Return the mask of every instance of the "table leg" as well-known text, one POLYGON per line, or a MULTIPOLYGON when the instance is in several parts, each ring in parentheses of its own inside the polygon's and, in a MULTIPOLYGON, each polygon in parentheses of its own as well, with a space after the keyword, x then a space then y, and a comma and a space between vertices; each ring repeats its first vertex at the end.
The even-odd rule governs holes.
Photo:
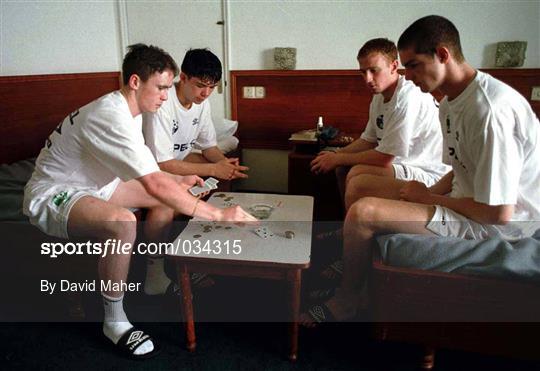
POLYGON ((293 362, 297 360, 298 348, 298 336, 299 322, 298 324, 299 316, 300 302, 301 280, 301 269, 292 269, 287 272, 287 279, 289 287, 290 303, 290 310, 291 316, 289 326, 289 360, 293 362))
POLYGON ((196 345, 196 341, 194 319, 192 300, 192 296, 190 278, 189 272, 186 264, 181 263, 177 263, 177 270, 178 280, 180 284, 181 288, 182 298, 182 305, 185 323, 186 336, 187 346, 188 351, 192 352, 195 351, 196 345))

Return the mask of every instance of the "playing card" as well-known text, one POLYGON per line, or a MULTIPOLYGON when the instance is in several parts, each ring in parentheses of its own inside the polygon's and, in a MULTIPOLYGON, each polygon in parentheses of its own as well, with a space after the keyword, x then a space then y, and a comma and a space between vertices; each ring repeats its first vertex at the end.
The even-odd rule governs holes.
POLYGON ((267 239, 273 237, 274 237, 274 233, 269 229, 266 227, 260 227, 254 230, 254 231, 259 237, 263 239, 267 239))
POLYGON ((208 177, 204 182, 204 186, 195 186, 189 189, 190 193, 195 196, 197 196, 202 193, 217 189, 217 183, 220 181, 212 177, 208 177))
POLYGON ((220 182, 216 179, 212 177, 210 177, 205 180, 205 184, 208 184, 216 186, 218 185, 216 184, 220 182))
POLYGON ((197 196, 202 193, 212 190, 213 188, 205 183, 205 185, 201 187, 202 186, 195 186, 189 189, 189 191, 193 196, 197 196))

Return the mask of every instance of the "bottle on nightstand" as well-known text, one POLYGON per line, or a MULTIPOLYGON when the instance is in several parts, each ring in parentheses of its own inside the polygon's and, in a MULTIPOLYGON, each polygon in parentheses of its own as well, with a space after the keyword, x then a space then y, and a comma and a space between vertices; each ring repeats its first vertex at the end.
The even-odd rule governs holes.
POLYGON ((320 116, 319 115, 317 124, 316 128, 316 132, 318 138, 321 133, 324 125, 322 116, 320 116))

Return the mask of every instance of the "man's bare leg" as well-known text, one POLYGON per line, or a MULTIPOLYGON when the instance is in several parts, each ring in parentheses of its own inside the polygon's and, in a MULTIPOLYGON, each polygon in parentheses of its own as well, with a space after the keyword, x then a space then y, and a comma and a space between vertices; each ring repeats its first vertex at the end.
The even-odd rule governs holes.
MULTIPOLYGON (((379 234, 390 233, 400 233, 433 234, 425 227, 434 214, 436 208, 430 205, 418 204, 403 201, 389 200, 371 197, 363 198, 351 205, 346 217, 344 225, 344 263, 342 283, 336 291, 336 295, 324 303, 338 321, 355 317, 360 303, 358 292, 365 283, 371 262, 371 247, 374 237, 379 234)), ((301 317, 301 322, 308 327, 313 326, 314 322, 310 315, 304 313, 301 317)))
MULTIPOLYGON (((147 212, 143 227, 146 240, 150 242, 168 242, 171 223, 174 217, 174 210, 171 209, 161 204, 147 193, 139 181, 131 181, 123 184, 123 187, 117 190, 110 201, 126 205, 135 203, 147 205, 147 212), (139 195, 138 199, 134 200, 131 196, 135 194, 139 195)), ((156 254, 148 255, 146 261, 146 276, 144 284, 144 292, 148 295, 160 295, 165 293, 171 287, 173 291, 179 290, 172 282, 165 272, 164 266, 165 262, 164 251, 160 251, 156 254)), ((179 179, 181 177, 174 177, 179 179)))
POLYGON ((399 200, 400 196, 399 191, 407 182, 393 177, 367 174, 361 174, 351 178, 348 182, 345 197, 345 207, 347 211, 352 204, 361 198, 366 197, 377 197, 381 198, 399 200))
MULTIPOLYGON (((68 222, 68 232, 70 236, 90 237, 102 242, 108 239, 115 239, 123 244, 129 243, 132 247, 136 237, 136 218, 128 209, 87 195, 76 202, 70 212, 68 222)), ((114 291, 111 284, 111 290, 102 292, 105 315, 103 325, 103 332, 114 344, 118 343, 122 336, 128 332, 133 326, 128 320, 123 307, 123 290, 114 291)), ((122 281, 126 281, 129 269, 131 249, 125 253, 113 254, 108 250, 104 256, 100 256, 98 262, 99 280, 118 284, 122 281)), ((154 351, 154 343, 150 340, 146 340, 132 354, 141 355, 154 351)))
MULTIPOLYGON (((90 196, 84 197, 77 201, 70 211, 68 223, 68 235, 88 237, 104 241, 108 239, 115 239, 123 244, 129 243, 132 247, 136 238, 136 217, 127 207, 146 207, 152 209, 164 208, 157 200, 150 196, 136 180, 124 183, 120 183, 109 201, 104 201, 90 196)), ((103 328, 104 334, 116 344, 123 335, 133 327, 127 318, 123 309, 123 290, 102 292, 104 300, 105 316, 103 328)), ((120 254, 114 254, 108 253, 104 256, 99 258, 98 267, 99 276, 102 281, 117 283, 127 280, 131 254, 131 250, 126 253, 120 254)), ((151 340, 147 340, 136 349, 134 353, 140 355, 148 353, 154 350, 154 345, 151 340)))
POLYGON ((346 187, 346 180, 351 167, 345 166, 340 166, 335 169, 335 172, 338 188, 342 203, 344 204, 346 187))
MULTIPOLYGON (((392 167, 387 168, 361 164, 356 165, 351 168, 345 167, 340 167, 336 169, 336 173, 344 207, 345 215, 352 203, 360 198, 369 196, 387 198, 399 199, 399 190, 404 183, 394 179, 394 172, 392 167), (364 182, 356 178, 363 177, 374 177, 368 183, 369 187, 365 187, 366 192, 360 193, 357 189, 362 190, 364 182), (352 180, 355 183, 351 184, 352 180)), ((321 271, 321 275, 327 279, 334 280, 341 275, 340 267, 343 264, 338 260, 329 265, 328 267, 321 271)), ((322 240, 334 237, 341 241, 343 232, 342 227, 335 230, 318 234, 317 239, 322 240)))

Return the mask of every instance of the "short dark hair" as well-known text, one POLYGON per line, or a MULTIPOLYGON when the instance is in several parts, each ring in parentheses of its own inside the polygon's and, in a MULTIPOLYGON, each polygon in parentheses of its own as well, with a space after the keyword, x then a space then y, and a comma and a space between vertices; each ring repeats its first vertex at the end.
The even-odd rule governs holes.
POLYGON ((220 81, 222 76, 222 66, 218 57, 206 48, 202 49, 191 49, 187 51, 181 66, 181 71, 189 77, 196 77, 211 83, 216 83, 220 81))
POLYGON ((398 49, 402 50, 413 47, 416 54, 422 54, 435 55, 437 47, 444 46, 448 48, 456 61, 463 62, 464 58, 461 46, 459 32, 453 23, 444 17, 436 15, 431 15, 419 19, 412 24, 403 32, 398 41, 398 49))
POLYGON ((382 54, 386 57, 391 61, 397 60, 398 54, 396 46, 394 42, 386 38, 376 38, 368 41, 361 47, 357 55, 357 60, 366 57, 372 53, 378 53, 382 54))
POLYGON ((147 81, 151 75, 157 72, 161 73, 166 70, 172 71, 175 77, 179 74, 178 66, 170 55, 159 47, 139 43, 128 46, 128 53, 125 55, 122 66, 122 74, 123 84, 127 85, 130 77, 134 74, 138 75, 143 82, 147 81))

